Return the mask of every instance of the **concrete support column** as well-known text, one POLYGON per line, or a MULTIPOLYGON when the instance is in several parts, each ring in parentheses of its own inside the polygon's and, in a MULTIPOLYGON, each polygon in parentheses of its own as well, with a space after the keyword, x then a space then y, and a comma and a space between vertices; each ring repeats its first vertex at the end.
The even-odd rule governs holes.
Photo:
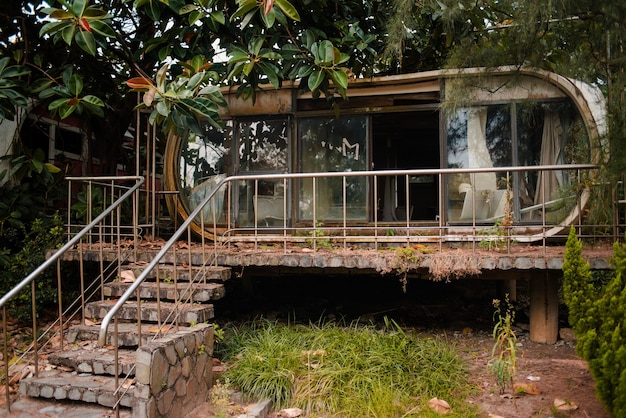
POLYGON ((556 343, 558 335, 558 310, 559 306, 558 293, 558 279, 557 274, 547 271, 538 274, 542 276, 530 279, 530 340, 533 342, 551 344, 556 343))

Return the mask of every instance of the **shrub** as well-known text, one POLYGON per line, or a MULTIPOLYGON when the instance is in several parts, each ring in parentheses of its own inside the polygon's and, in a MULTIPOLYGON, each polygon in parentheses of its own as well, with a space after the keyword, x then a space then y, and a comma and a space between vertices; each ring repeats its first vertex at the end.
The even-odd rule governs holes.
POLYGON ((582 257, 582 245, 572 227, 567 241, 565 259, 563 267, 563 291, 565 302, 569 310, 569 321, 578 339, 577 350, 582 357, 589 362, 590 369, 596 383, 596 388, 599 399, 604 403, 614 416, 626 416, 626 281, 623 274, 626 269, 626 246, 617 242, 614 246, 614 254, 611 261, 615 268, 612 276, 607 283, 596 281, 588 265, 582 257))

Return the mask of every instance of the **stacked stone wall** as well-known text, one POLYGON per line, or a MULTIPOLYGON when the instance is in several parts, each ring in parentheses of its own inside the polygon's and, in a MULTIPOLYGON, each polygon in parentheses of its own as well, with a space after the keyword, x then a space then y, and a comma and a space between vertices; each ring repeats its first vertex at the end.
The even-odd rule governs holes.
POLYGON ((136 386, 135 401, 133 408, 133 418, 141 418, 182 417, 206 401, 212 384, 212 360, 214 336, 212 325, 201 324, 172 334, 139 347, 137 351, 137 367, 135 375, 136 386))

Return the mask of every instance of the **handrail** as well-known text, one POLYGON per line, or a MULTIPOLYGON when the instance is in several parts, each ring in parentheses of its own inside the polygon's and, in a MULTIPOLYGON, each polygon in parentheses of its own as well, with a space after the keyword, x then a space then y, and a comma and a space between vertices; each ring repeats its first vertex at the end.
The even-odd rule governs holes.
MULTIPOLYGON (((115 209, 134 193, 138 188, 144 184, 145 180, 144 176, 112 176, 110 177, 101 177, 81 178, 79 179, 86 180, 93 179, 106 181, 117 180, 135 180, 136 184, 130 188, 118 199, 114 202, 91 222, 80 231, 62 247, 12 289, 0 298, 0 310, 4 307, 8 301, 14 297, 40 274, 47 268, 57 261, 63 254, 78 242, 94 227, 109 215, 115 209)), ((68 178, 69 180, 78 178, 68 178)))
POLYGON ((439 175, 471 173, 518 172, 531 170, 536 171, 573 170, 595 169, 599 167, 594 164, 571 164, 569 165, 551 165, 475 168, 460 168, 393 170, 367 171, 335 172, 289 173, 283 173, 229 176, 220 180, 213 189, 187 217, 146 267, 103 318, 100 329, 98 343, 101 347, 105 345, 108 326, 121 307, 133 294, 185 231, 222 186, 229 182, 250 180, 273 179, 291 179, 325 177, 344 177, 410 175, 435 174, 439 175))

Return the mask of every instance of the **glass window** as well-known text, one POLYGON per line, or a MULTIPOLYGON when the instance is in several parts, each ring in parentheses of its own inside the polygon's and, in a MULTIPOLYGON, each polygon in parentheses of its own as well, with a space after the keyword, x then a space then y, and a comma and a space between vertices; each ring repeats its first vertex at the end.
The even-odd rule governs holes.
MULTIPOLYGON (((518 164, 522 166, 555 165, 589 162, 587 137, 574 110, 569 102, 552 102, 550 103, 532 103, 519 107, 517 112, 518 164)), ((576 173, 559 170, 539 172, 535 171, 521 172, 519 176, 517 197, 520 210, 519 219, 527 221, 541 221, 544 205, 547 223, 558 222, 570 211, 575 201, 575 191, 576 173)))
MULTIPOLYGON (((299 167, 301 172, 339 172, 367 170, 367 116, 346 116, 338 118, 301 118, 298 123, 299 151, 299 167)), ((299 182, 299 219, 312 220, 315 212, 315 220, 343 220, 344 209, 348 220, 365 220, 367 216, 368 182, 367 178, 346 178, 344 200, 344 183, 341 177, 322 177, 315 179, 315 185, 312 179, 304 179, 299 182)))
MULTIPOLYGON (((192 211, 207 196, 214 190, 218 183, 229 174, 231 161, 230 154, 231 145, 230 136, 230 122, 224 132, 219 131, 209 124, 203 126, 204 131, 203 135, 190 134, 181 146, 180 163, 181 192, 187 199, 192 211)), ((208 221, 213 219, 213 207, 216 207, 216 219, 220 222, 224 222, 225 186, 216 192, 215 199, 215 204, 209 204, 205 207, 204 218, 208 221)))
MULTIPOLYGON (((512 144, 510 114, 510 106, 483 106, 458 110, 447 122, 447 150, 448 168, 485 168, 510 166, 512 162, 512 144)), ((451 175, 448 179, 448 216, 451 221, 489 220, 504 215, 506 183, 501 181, 498 174, 494 172, 451 175)))
MULTIPOLYGON (((289 137, 289 118, 268 118, 261 120, 239 120, 237 124, 238 144, 238 175, 276 173, 285 173, 289 171, 289 155, 288 151, 289 137)), ((239 182, 237 187, 238 221, 241 226, 254 226, 256 217, 256 226, 282 226, 287 216, 288 193, 285 189, 285 183, 280 179, 265 179, 267 180, 239 182)))

